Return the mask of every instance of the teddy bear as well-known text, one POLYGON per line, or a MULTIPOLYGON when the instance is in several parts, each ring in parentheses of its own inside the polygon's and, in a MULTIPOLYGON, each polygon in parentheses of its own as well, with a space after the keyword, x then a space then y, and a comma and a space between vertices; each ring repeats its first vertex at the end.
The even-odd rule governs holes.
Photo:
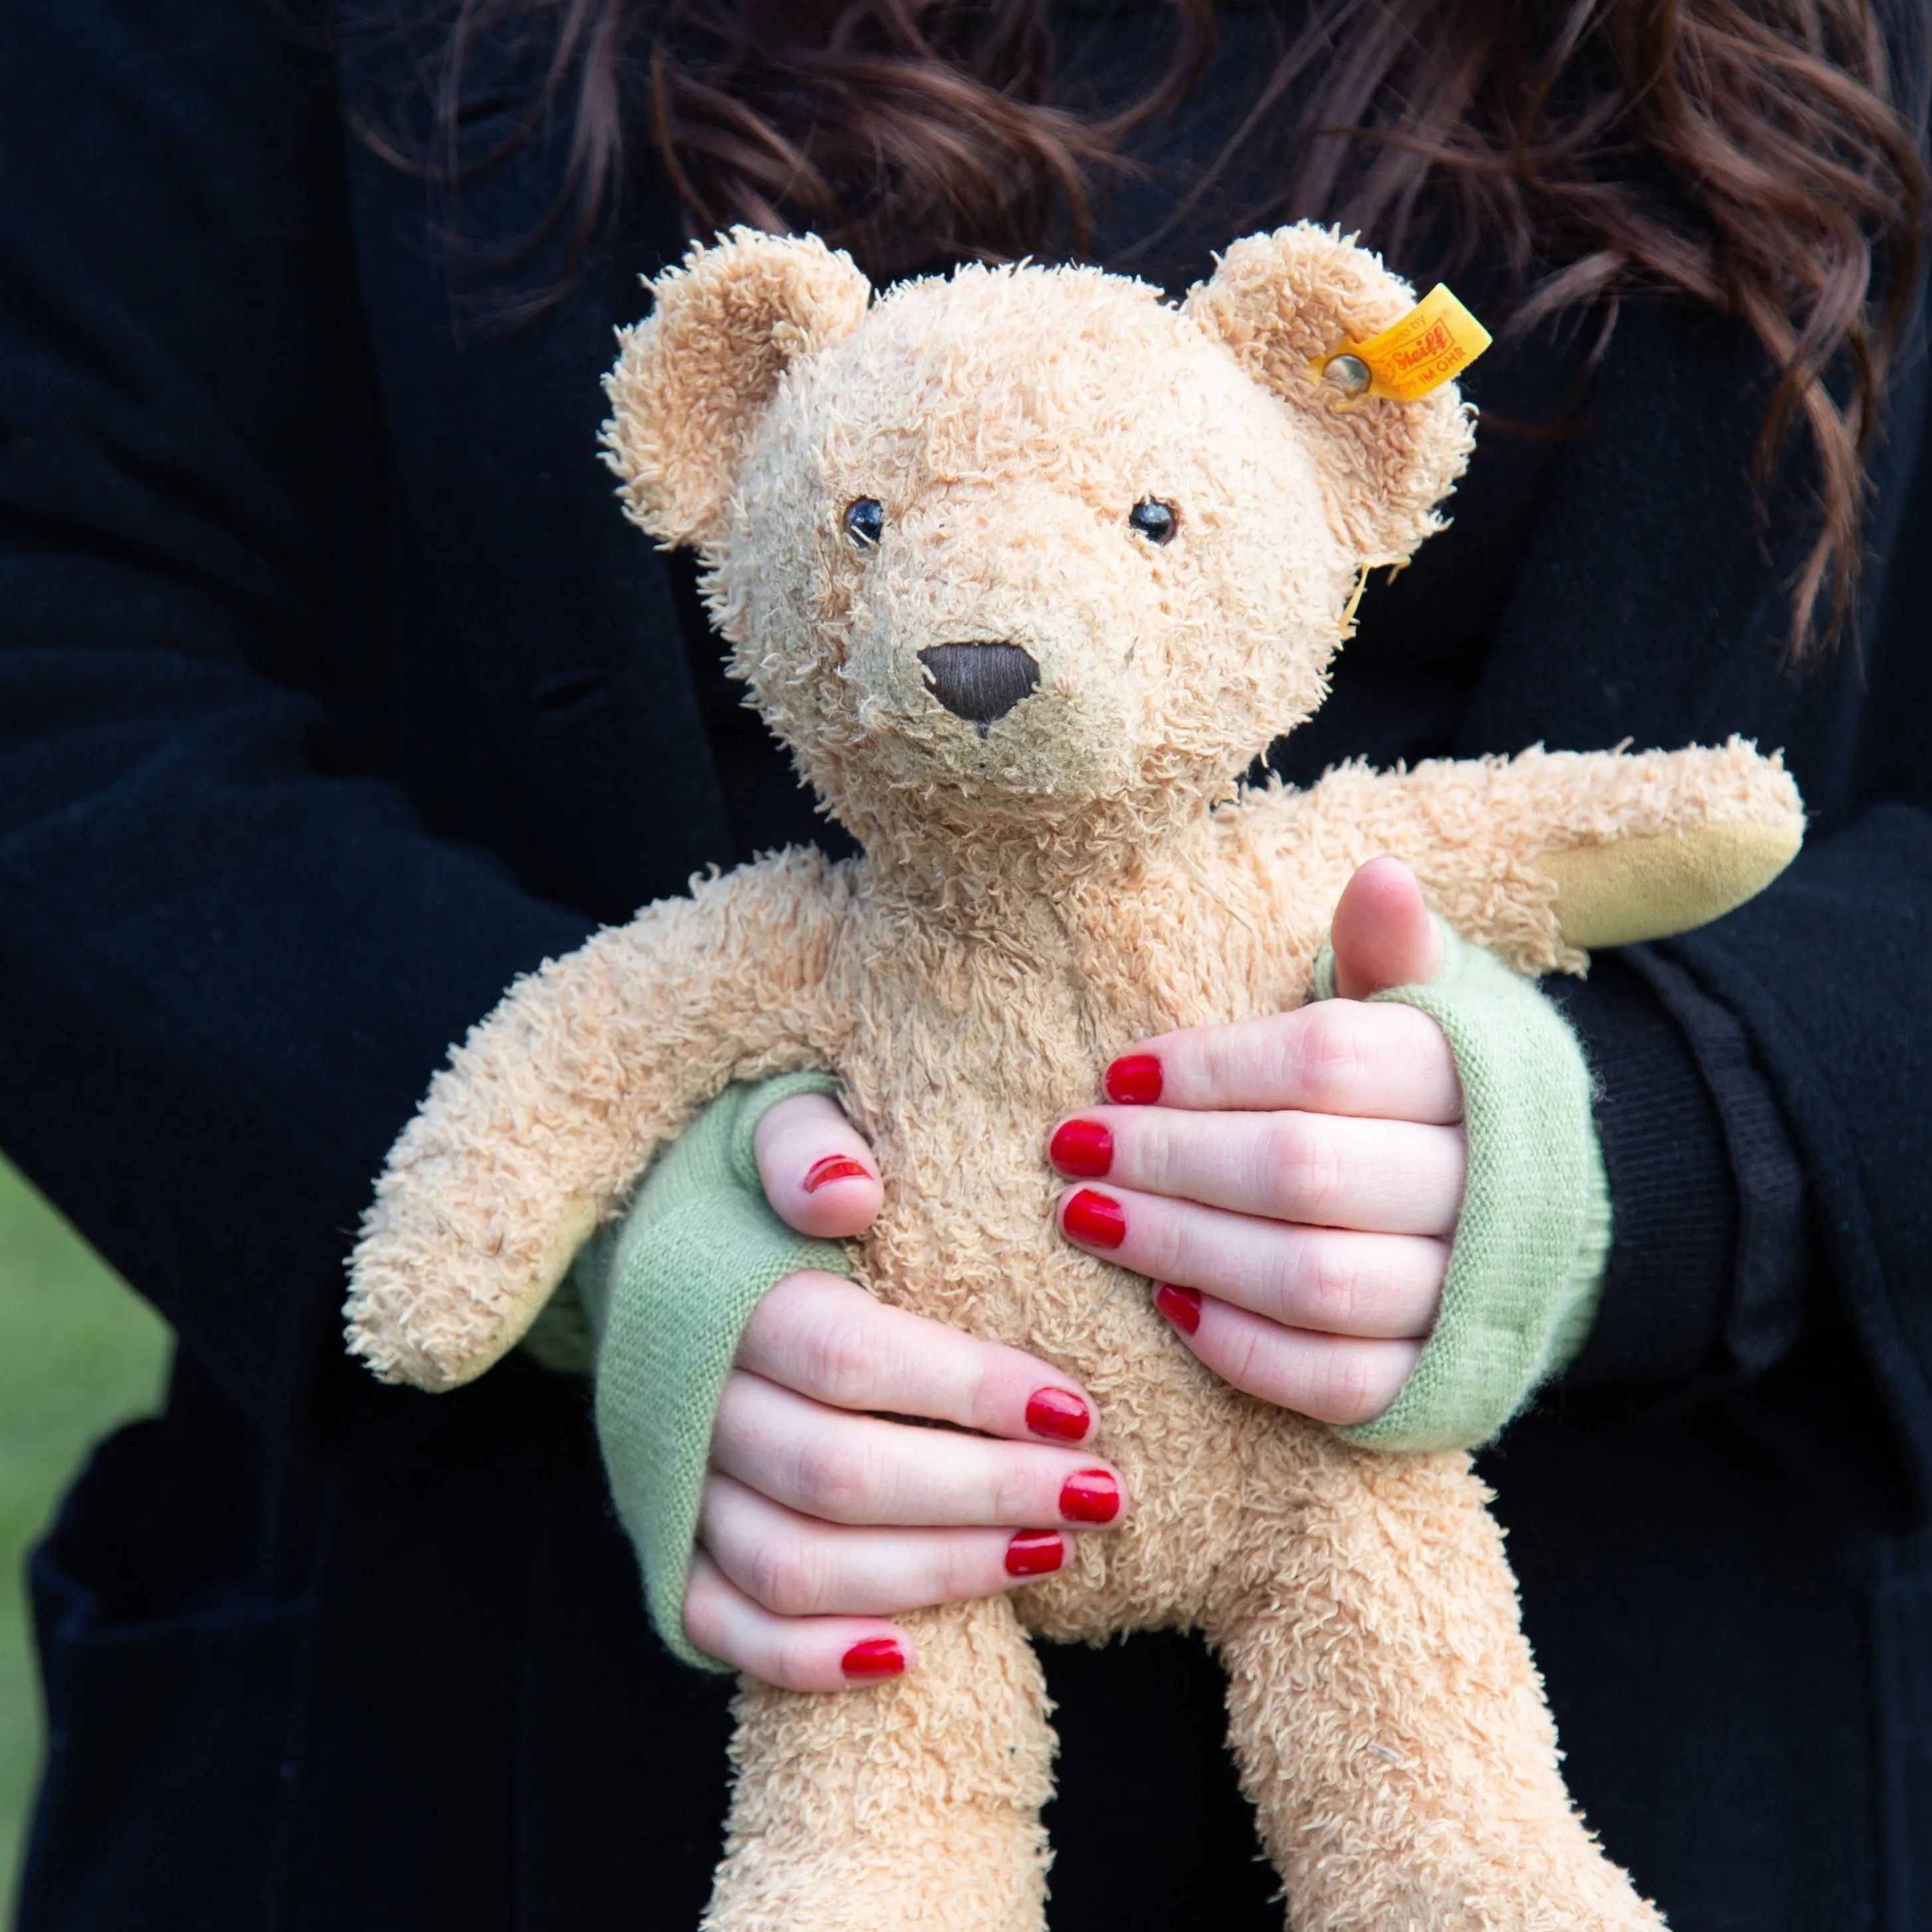
POLYGON ((887 1205, 852 1252, 857 1278, 877 1297, 1046 1358, 1092 1391, 1135 1506, 1116 1534, 1082 1538, 1066 1568, 1006 1596, 914 1613, 919 1668, 874 1688, 816 1696, 740 1683, 728 1843, 706 1921, 711 1932, 1040 1931, 1053 1737, 1032 1637, 1096 1642, 1158 1627, 1202 1630, 1228 1671, 1231 1746, 1298 1932, 1632 1932, 1660 1924, 1574 1810, 1498 1529, 1466 1453, 1382 1454, 1219 1382, 1108 1263, 1058 1238, 1043 1130, 1094 1098, 1094 1069, 1136 1038, 1292 1008, 1308 998, 1334 906, 1355 868, 1384 852, 1406 859, 1446 927, 1526 976, 1584 966, 1586 949, 1666 934, 1742 903, 1791 860, 1803 820, 1789 776, 1748 746, 1336 769, 1306 791, 1247 777, 1259 753, 1314 712, 1366 567, 1406 558, 1431 531, 1472 446, 1472 413, 1450 382, 1410 399, 1376 392, 1354 352, 1410 310, 1411 290, 1352 241, 1306 224, 1238 242, 1184 300, 1088 267, 972 266, 875 292, 851 261, 813 239, 736 230, 657 278, 650 319, 623 334, 605 436, 629 515, 663 546, 695 545, 735 675, 863 856, 784 850, 654 905, 520 982, 454 1054, 394 1149, 352 1257, 350 1345, 380 1377, 444 1390, 479 1375, 525 1335, 591 1231, 614 1217, 652 1159, 728 1082, 821 1068, 876 1153, 887 1205))

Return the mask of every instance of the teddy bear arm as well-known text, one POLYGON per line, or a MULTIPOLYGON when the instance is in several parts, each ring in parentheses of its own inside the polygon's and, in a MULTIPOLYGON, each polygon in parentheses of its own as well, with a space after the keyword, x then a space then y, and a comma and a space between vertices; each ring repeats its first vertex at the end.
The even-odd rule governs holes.
POLYGON ((1536 748, 1508 761, 1420 766, 1402 782, 1414 796, 1420 818, 1437 834, 1418 871, 1442 898, 1445 915, 1461 932, 1532 970, 1577 965, 1582 950, 1664 938, 1706 923, 1756 896, 1790 863, 1802 842, 1802 802, 1781 762, 1736 739, 1723 746, 1640 753, 1548 753, 1536 748), (1486 840, 1469 839, 1471 820, 1486 828, 1486 840), (1471 886, 1484 880, 1487 892, 1472 897, 1471 886))
POLYGON ((1638 943, 1694 928, 1747 902, 1772 881, 1796 855, 1798 835, 1780 825, 1739 820, 1695 826, 1679 832, 1643 835, 1542 852, 1536 862, 1558 885, 1554 912, 1565 942, 1586 950, 1638 943))
POLYGON ((1781 762, 1736 739, 1723 746, 1634 754, 1526 752, 1512 759, 1431 761, 1386 774, 1354 764, 1334 770, 1306 793, 1264 793, 1248 810, 1250 844, 1273 843, 1286 886, 1332 902, 1353 868, 1378 854, 1394 854, 1413 866, 1432 907, 1457 932, 1528 975, 1582 968, 1587 949, 1660 938, 1705 923, 1754 896, 1785 868, 1802 843, 1803 804, 1781 762))
POLYGON ((730 1082, 820 1061, 826 1040, 825 976, 837 914, 836 874, 814 854, 790 854, 700 886, 690 898, 660 902, 519 982, 456 1051, 392 1150, 352 1258, 346 1318, 349 1346, 382 1378, 442 1390, 473 1379, 516 1346, 556 1286, 584 1239, 620 1203, 660 1147, 730 1082))

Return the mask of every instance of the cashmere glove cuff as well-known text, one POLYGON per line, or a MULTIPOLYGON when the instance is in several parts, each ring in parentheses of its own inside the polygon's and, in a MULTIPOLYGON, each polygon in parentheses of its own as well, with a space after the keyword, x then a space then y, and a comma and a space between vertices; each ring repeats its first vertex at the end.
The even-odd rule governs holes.
MULTIPOLYGON (((1438 1318, 1421 1354, 1391 1406, 1373 1420, 1336 1432, 1358 1445, 1393 1451, 1474 1448, 1495 1436, 1543 1382, 1560 1372, 1581 1348, 1594 1319, 1611 1244, 1610 1199, 1592 1111, 1592 1078, 1576 1036, 1558 1010, 1528 981, 1438 922, 1444 948, 1442 966, 1430 982, 1384 990, 1371 999, 1410 1006, 1434 1018, 1448 1040, 1463 1092, 1467 1153, 1466 1184, 1438 1318)), ((1317 962, 1313 998, 1334 998, 1334 954, 1326 946, 1317 962)))
POLYGON ((768 1204, 753 1154, 753 1136, 764 1115, 781 1101, 803 1093, 836 1094, 836 1082, 822 1072, 800 1072, 729 1088, 659 1154, 621 1216, 595 1235, 575 1260, 569 1276, 594 1352, 596 1423, 613 1499, 640 1562, 649 1612, 662 1641, 684 1663, 713 1672, 727 1668, 688 1642, 682 1620, 716 1412, 743 1330, 765 1292, 790 1274, 812 1268, 849 1277, 851 1270, 841 1244, 798 1234, 768 1204))

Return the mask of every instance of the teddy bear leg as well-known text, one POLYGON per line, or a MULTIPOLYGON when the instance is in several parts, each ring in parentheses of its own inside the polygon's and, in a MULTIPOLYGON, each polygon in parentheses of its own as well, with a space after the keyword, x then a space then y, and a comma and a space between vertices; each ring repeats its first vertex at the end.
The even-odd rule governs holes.
POLYGON ((917 1666, 904 1678, 854 1692, 800 1695, 746 1680, 734 1707, 739 1724, 731 1752, 736 1772, 725 1858, 718 1873, 704 1932, 902 1932, 932 1927, 950 1932, 1042 1932, 1048 1855, 1040 1811, 1050 1793, 1053 1740, 1040 1666, 1008 1600, 997 1599, 920 1612, 902 1620, 917 1644, 917 1666))
POLYGON ((1600 1850, 1573 1808, 1559 1772, 1555 1731, 1519 1621, 1514 1588, 1484 1490, 1461 1455, 1378 1456, 1335 1444, 1324 1450, 1313 1494, 1302 1508, 1253 1513, 1241 1562, 1207 1629, 1229 1672, 1230 1742, 1266 1848, 1283 1878, 1293 1932, 1658 1932, 1662 1922, 1600 1850))

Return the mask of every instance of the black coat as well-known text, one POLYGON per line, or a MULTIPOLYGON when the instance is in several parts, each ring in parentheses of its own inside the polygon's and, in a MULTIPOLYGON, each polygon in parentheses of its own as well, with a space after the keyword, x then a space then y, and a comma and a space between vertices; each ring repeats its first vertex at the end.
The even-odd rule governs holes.
MULTIPOLYGON (((559 307, 511 330, 452 268, 443 206, 353 131, 412 110, 424 46, 377 22, 307 35, 259 0, 11 0, 0 33, 0 1143, 174 1324, 181 1341, 165 1416, 116 1437, 87 1471, 32 1570, 51 1723, 50 1771, 30 1850, 22 1928, 690 1928, 700 1908, 722 1806, 723 1696, 657 1650, 600 1483, 583 1387, 515 1359, 454 1396, 380 1390, 341 1356, 343 1259, 374 1173, 445 1051, 517 974, 687 878, 811 824, 772 750, 722 686, 688 580, 622 522, 593 452, 612 329, 683 237, 669 194, 642 178, 559 307)), ((1471 384, 1491 419, 1450 533, 1370 605, 1328 708, 1277 754, 1301 778, 1334 758, 1755 739, 1786 748, 1814 816, 1805 855, 1761 901, 1690 938, 1602 960, 1571 1006, 1595 1062, 1618 1232, 1601 1322, 1583 1360, 1488 1460, 1580 1801, 1680 1932, 1932 1926, 1932 468, 1922 462, 1924 380, 1910 363, 1880 452, 1862 646, 1807 679, 1780 668, 1784 583, 1804 532, 1783 497, 1761 530, 1744 476, 1765 383, 1742 333, 1682 307, 1631 307, 1568 434, 1511 434, 1506 418, 1551 420, 1582 352, 1568 338, 1496 350, 1471 384)), ((1220 1747, 1215 1672, 1188 1642, 1049 1654, 1064 1739, 1055 1928, 1278 1924, 1220 1747)), ((456 218, 472 235, 524 235, 550 204, 560 151, 539 138, 470 182, 456 218)), ((506 44, 476 69, 464 140, 494 146, 526 100, 544 50, 506 44)), ((1229 233, 1201 228, 1158 272, 1185 280, 1229 233)), ((1148 7, 1100 23, 1116 50, 1147 31, 1148 7)), ((512 278, 556 266, 554 236, 512 278)))

